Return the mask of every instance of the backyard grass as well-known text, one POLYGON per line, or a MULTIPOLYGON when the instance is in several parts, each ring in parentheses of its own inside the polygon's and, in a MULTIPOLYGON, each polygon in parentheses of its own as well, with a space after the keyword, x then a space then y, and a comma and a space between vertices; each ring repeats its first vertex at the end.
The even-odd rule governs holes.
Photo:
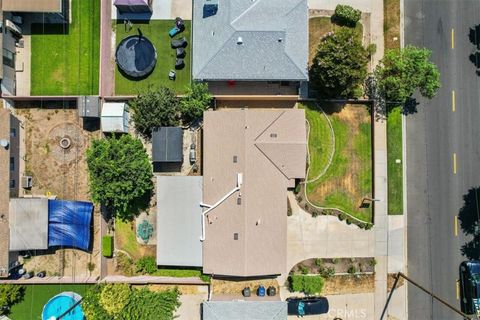
POLYGON ((99 90, 99 57, 100 35, 100 0, 71 0, 71 12, 72 20, 71 24, 61 24, 35 23, 31 25, 31 95, 97 95, 99 90))
MULTIPOLYGON (((372 197, 372 180, 371 119, 367 107, 363 105, 346 105, 342 107, 330 105, 321 105, 331 122, 335 136, 335 152, 331 164, 323 175, 314 181, 307 183, 306 190, 308 198, 316 206, 340 209, 367 223, 372 221, 372 213, 371 206, 367 208, 361 208, 362 200, 366 197, 372 197)), ((330 150, 332 141, 329 137, 330 131, 327 121, 319 120, 325 116, 310 103, 300 106, 306 109, 306 117, 310 124, 311 132, 308 143, 311 156, 310 166, 317 175, 323 171, 322 165, 326 164, 325 155, 321 154, 325 149, 330 150), (322 133, 327 134, 319 146, 318 142, 322 133)), ((317 178, 313 174, 309 174, 309 178, 317 178)))
POLYGON ((128 36, 138 34, 138 30, 153 43, 157 52, 157 60, 155 68, 151 74, 144 79, 140 80, 129 79, 122 75, 117 66, 115 74, 115 91, 116 95, 135 95, 151 86, 156 87, 163 85, 168 86, 180 94, 185 93, 186 89, 190 84, 191 66, 191 43, 190 39, 191 21, 185 21, 185 31, 176 36, 175 38, 185 37, 188 42, 188 46, 186 47, 185 66, 183 70, 176 70, 176 80, 174 81, 168 79, 169 71, 174 69, 176 57, 175 50, 170 47, 171 38, 169 37, 168 32, 174 25, 174 20, 164 20, 134 21, 131 30, 126 30, 122 20, 118 20, 114 26, 116 34, 116 44, 118 45, 122 39, 128 36))
POLYGON ((389 112, 387 120, 387 139, 388 175, 388 214, 394 215, 399 214, 403 214, 403 167, 402 163, 396 163, 397 159, 402 159, 402 122, 401 107, 395 107, 389 112))
POLYGON ((16 320, 42 320, 41 315, 44 305, 55 295, 65 291, 73 291, 83 296, 89 286, 85 284, 64 284, 60 285, 27 285, 25 295, 23 301, 13 306, 9 318, 16 320))
MULTIPOLYGON (((334 31, 341 27, 331 22, 331 17, 315 17, 309 19, 309 64, 312 61, 316 53, 319 44, 322 37, 326 35, 329 32, 334 31)), ((363 28, 362 23, 358 22, 355 28, 360 38, 362 38, 363 34, 363 28)))
POLYGON ((120 219, 116 219, 115 224, 115 249, 119 249, 125 251, 135 260, 145 256, 155 256, 156 252, 155 247, 153 246, 142 245, 137 242, 136 237, 136 231, 133 222, 125 222, 120 219))
POLYGON ((396 49, 400 48, 400 0, 384 0, 384 41, 385 49, 396 49))

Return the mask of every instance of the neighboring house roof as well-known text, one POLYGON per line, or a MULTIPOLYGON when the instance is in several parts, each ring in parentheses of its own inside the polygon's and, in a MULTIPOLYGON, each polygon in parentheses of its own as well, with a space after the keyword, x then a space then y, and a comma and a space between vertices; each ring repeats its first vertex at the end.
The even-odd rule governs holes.
POLYGON ((62 0, 2 0, 2 11, 19 12, 37 12, 62 13, 62 0))
POLYGON ((10 201, 10 219, 9 223, 10 229, 10 244, 9 248, 11 251, 30 250, 43 250, 48 249, 48 198, 12 198, 10 201))
POLYGON ((153 130, 152 133, 152 158, 153 162, 183 162, 183 132, 182 128, 178 127, 161 127, 153 130))
MULTIPOLYGON (((0 177, 2 177, 0 180, 0 278, 8 276, 9 256, 9 188, 9 169, 10 153, 8 149, 0 147, 0 177)), ((9 140, 10 134, 10 113, 8 109, 0 108, 0 140, 3 139, 9 140)))
POLYGON ((281 301, 208 301, 202 303, 202 320, 221 320, 225 319, 232 320, 242 320, 246 319, 251 320, 287 320, 287 302, 281 301))
POLYGON ((128 108, 125 103, 113 103, 109 102, 107 103, 103 103, 102 107, 101 118, 101 127, 103 132, 112 132, 127 133, 129 128, 129 117, 128 108))
POLYGON ((156 257, 157 261, 157 265, 170 266, 202 267, 202 244, 200 240, 202 229, 201 225, 202 211, 200 204, 202 200, 202 186, 203 180, 201 176, 157 176, 157 252, 156 257))
POLYGON ((210 0, 195 0, 193 12, 193 78, 203 80, 287 80, 300 81, 308 79, 308 13, 307 0, 258 0, 254 1, 238 0, 219 0, 216 14, 204 17, 204 5, 209 5, 210 0))
POLYGON ((286 246, 287 188, 294 186, 294 178, 305 178, 306 164, 306 136, 305 115, 303 110, 296 109, 280 110, 238 110, 210 111, 204 112, 204 204, 215 204, 237 185, 238 180, 237 175, 241 174, 243 182, 239 192, 234 193, 209 212, 205 228, 206 237, 203 248, 203 265, 205 273, 210 274, 237 276, 250 276, 279 274, 285 272, 286 256, 286 246))

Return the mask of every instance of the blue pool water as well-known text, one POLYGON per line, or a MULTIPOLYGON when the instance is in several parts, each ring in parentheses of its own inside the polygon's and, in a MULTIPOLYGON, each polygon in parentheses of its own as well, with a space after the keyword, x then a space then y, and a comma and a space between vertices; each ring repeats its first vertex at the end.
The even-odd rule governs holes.
MULTIPOLYGON (((71 295, 60 294, 50 299, 48 303, 44 306, 42 314, 42 320, 53 320, 57 318, 73 306, 76 302, 75 298, 71 295)), ((84 316, 83 311, 80 304, 79 304, 66 315, 61 320, 84 320, 84 316)))

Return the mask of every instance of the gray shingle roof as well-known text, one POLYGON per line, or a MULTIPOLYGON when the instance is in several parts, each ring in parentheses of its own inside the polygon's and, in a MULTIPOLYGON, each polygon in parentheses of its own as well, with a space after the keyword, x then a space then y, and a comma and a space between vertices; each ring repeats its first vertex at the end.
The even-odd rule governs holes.
POLYGON ((161 127, 153 130, 152 135, 152 158, 153 162, 183 162, 183 133, 182 128, 178 127, 161 127))
POLYGON ((287 302, 277 301, 207 301, 202 304, 203 310, 203 320, 251 320, 287 320, 287 302))
POLYGON ((193 35, 193 79, 210 80, 308 80, 307 66, 308 54, 308 13, 307 0, 218 0, 218 11, 215 15, 203 18, 203 7, 209 0, 194 0, 193 35), (237 44, 240 37, 243 44, 237 44))

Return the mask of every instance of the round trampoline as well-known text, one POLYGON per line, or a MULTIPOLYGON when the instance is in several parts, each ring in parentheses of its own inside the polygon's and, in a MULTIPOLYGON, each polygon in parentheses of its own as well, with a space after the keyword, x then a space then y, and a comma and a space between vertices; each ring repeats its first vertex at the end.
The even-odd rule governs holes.
POLYGON ((135 78, 141 78, 150 74, 153 70, 155 66, 157 58, 156 50, 152 43, 146 38, 140 35, 133 35, 122 40, 118 46, 116 52, 116 61, 120 70, 128 76, 135 78))
POLYGON ((79 303, 82 297, 76 293, 72 292, 64 292, 55 296, 48 301, 45 305, 43 309, 42 316, 42 320, 57 320, 60 316, 62 320, 84 320, 85 318, 80 304, 79 303))

